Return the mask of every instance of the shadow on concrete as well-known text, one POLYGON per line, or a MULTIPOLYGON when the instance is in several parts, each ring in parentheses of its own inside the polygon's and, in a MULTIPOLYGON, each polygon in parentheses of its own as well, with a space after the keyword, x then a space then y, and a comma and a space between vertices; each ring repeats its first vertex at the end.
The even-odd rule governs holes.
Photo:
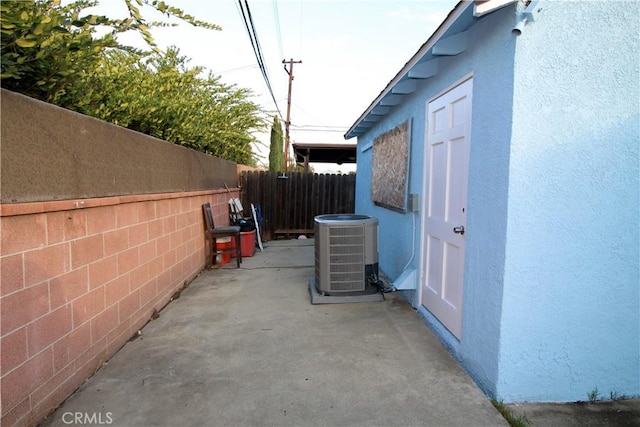
POLYGON ((268 242, 264 251, 244 259, 240 270, 233 263, 201 274, 143 330, 140 336, 125 346, 54 413, 43 424, 49 426, 64 426, 78 414, 99 424, 122 426, 178 425, 185 426, 358 426, 505 426, 505 422, 486 397, 463 371, 400 295, 386 294, 385 302, 311 305, 307 284, 314 271, 314 240, 268 242))
MULTIPOLYGON (((66 426, 70 424, 127 426, 501 426, 508 425, 487 398, 463 371, 400 295, 387 293, 383 302, 311 305, 308 289, 309 278, 314 274, 314 240, 287 240, 267 243, 264 251, 243 259, 242 269, 235 269, 235 262, 201 274, 145 328, 137 339, 131 341, 44 422, 43 426, 66 426)), ((531 426, 640 426, 640 399, 616 402, 561 404, 507 404, 515 414, 526 414, 531 426)))

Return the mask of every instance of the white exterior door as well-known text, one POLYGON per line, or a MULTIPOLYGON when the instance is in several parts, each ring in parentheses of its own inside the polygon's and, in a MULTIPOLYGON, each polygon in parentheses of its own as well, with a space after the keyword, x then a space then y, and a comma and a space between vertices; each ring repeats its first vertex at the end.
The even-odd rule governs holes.
POLYGON ((466 213, 472 95, 472 79, 469 79, 429 103, 427 109, 427 121, 424 186, 425 192, 422 218, 423 230, 421 296, 421 303, 458 339, 461 335, 466 213))

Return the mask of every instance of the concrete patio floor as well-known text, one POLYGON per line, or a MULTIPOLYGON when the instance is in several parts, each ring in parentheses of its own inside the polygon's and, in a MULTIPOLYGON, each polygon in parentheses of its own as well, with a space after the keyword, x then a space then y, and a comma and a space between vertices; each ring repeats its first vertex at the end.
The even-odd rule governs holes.
MULTIPOLYGON (((508 425, 486 397, 463 371, 400 295, 388 293, 384 302, 344 304, 311 305, 307 285, 310 276, 314 274, 314 240, 269 241, 264 251, 245 259, 240 270, 232 263, 201 274, 143 330, 141 335, 128 343, 53 414, 41 426, 65 426, 71 424, 127 426, 502 426, 508 425)), ((516 414, 526 414, 530 426, 640 426, 640 399, 611 402, 560 404, 513 403, 507 406, 516 414)))
POLYGON ((307 284, 313 272, 314 253, 313 240, 270 241, 263 251, 243 260, 242 269, 235 269, 235 262, 202 274, 142 330, 142 335, 128 343, 54 413, 42 425, 63 426, 79 413, 114 426, 419 426, 503 426, 507 424, 487 398, 463 371, 400 295, 388 293, 384 302, 366 303, 311 305, 307 284))

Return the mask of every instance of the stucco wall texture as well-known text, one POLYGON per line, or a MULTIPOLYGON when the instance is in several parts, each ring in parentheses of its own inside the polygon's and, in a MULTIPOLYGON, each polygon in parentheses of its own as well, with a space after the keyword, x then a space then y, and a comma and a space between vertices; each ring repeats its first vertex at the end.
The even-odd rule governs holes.
POLYGON ((498 394, 506 400, 586 400, 588 393, 596 389, 606 398, 612 393, 635 395, 640 394, 640 290, 639 255, 640 76, 640 4, 636 2, 549 2, 540 3, 543 8, 537 21, 525 27, 516 45, 515 63, 513 133, 511 148, 507 240, 498 394))
MULTIPOLYGON (((466 234, 466 257, 463 311, 462 337, 459 341, 420 304, 418 292, 406 292, 408 299, 486 393, 494 394, 498 376, 498 352, 499 348, 503 269, 507 214, 507 191, 511 129, 511 118, 514 40, 510 35, 512 23, 515 18, 515 8, 507 8, 487 16, 470 29, 468 51, 455 57, 441 58, 438 75, 424 81, 419 81, 417 91, 410 95, 387 116, 358 139, 359 150, 369 145, 377 135, 412 117, 413 122, 410 165, 409 192, 418 194, 422 203, 426 197, 423 186, 425 157, 424 147, 426 107, 429 101, 467 76, 473 73, 474 107, 480 102, 481 108, 473 108, 470 153, 467 228, 472 231, 466 234), (483 102, 483 97, 491 99, 490 103, 483 102), (485 46, 498 46, 487 50, 485 46)), ((423 255, 421 237, 424 233, 421 223, 422 207, 420 212, 403 214, 374 205, 370 198, 371 150, 358 152, 358 175, 356 195, 356 212, 369 214, 379 218, 379 267, 394 281, 406 266, 419 270, 423 255)))
POLYGON ((479 19, 470 29, 468 50, 454 57, 442 58, 438 75, 418 83, 418 89, 358 139, 358 175, 355 212, 376 216, 380 221, 379 238, 380 268, 394 281, 407 265, 420 271, 422 254, 421 212, 403 214, 374 205, 370 198, 371 143, 377 135, 413 117, 409 186, 409 192, 426 198, 423 186, 424 166, 425 106, 432 99, 468 75, 473 75, 473 103, 470 153, 462 333, 459 341, 420 304, 417 291, 404 292, 419 314, 487 394, 505 401, 583 401, 596 387, 606 398, 611 393, 640 395, 639 150, 640 145, 639 36, 640 5, 635 2, 542 2, 537 20, 526 25, 519 37, 511 33, 522 4, 508 6, 479 19))
POLYGON ((2 140, 0 162, 0 203, 14 203, 168 192, 196 191, 224 187, 225 182, 230 188, 237 187, 237 167, 235 163, 167 142, 2 89, 1 94, 1 128, 2 140))

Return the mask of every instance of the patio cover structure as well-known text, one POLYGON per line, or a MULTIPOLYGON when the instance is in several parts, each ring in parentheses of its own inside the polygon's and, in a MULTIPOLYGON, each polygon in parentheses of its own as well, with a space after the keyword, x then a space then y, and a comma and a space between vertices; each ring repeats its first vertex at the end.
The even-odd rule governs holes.
POLYGON ((356 143, 340 143, 336 144, 318 143, 294 143, 293 146, 296 163, 304 165, 304 171, 309 172, 309 163, 313 162, 324 163, 335 163, 339 165, 346 163, 356 163, 356 143))

